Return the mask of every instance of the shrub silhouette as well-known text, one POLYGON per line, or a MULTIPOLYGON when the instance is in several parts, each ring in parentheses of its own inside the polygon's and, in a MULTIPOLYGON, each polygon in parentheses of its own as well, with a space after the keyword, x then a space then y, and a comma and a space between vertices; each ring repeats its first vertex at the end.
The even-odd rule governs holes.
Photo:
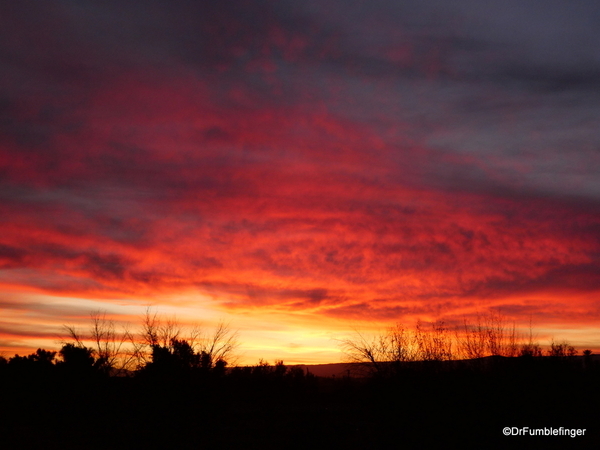
MULTIPOLYGON (((429 323, 418 321, 414 329, 410 330, 399 324, 382 334, 370 336, 357 331, 349 338, 339 341, 347 363, 352 363, 352 371, 376 377, 387 377, 405 374, 408 368, 426 364, 432 368, 450 367, 452 365, 440 365, 442 361, 467 360, 472 368, 484 369, 491 364, 506 364, 499 362, 504 358, 511 359, 519 355, 522 362, 526 360, 540 360, 544 353, 541 346, 534 341, 531 326, 528 337, 518 334, 514 324, 508 324, 505 318, 498 313, 492 312, 487 317, 479 316, 474 324, 464 319, 462 324, 452 333, 441 320, 429 323), (482 361, 484 357, 494 357, 489 360, 482 361)), ((566 341, 558 343, 552 341, 545 354, 555 361, 572 361, 578 351, 566 341)))
POLYGON ((145 370, 155 374, 180 374, 200 369, 203 355, 195 353, 190 343, 185 340, 172 338, 168 345, 164 345, 156 344, 152 346, 151 361, 146 365, 145 370))
MULTIPOLYGON (((16 355, 6 363, 14 366, 21 365, 29 367, 34 367, 37 369, 43 368, 48 369, 53 367, 54 360, 57 352, 55 351, 49 351, 42 349, 38 348, 35 353, 31 354, 27 356, 22 356, 16 355)), ((4 362, 7 360, 3 358, 4 362)))
POLYGON ((572 357, 577 355, 577 350, 567 342, 565 341, 557 343, 552 340, 550 348, 547 351, 547 355, 553 358, 558 358, 563 359, 568 357, 572 357))
POLYGON ((77 375, 88 375, 92 373, 102 365, 96 362, 93 349, 83 346, 79 346, 72 343, 66 343, 59 351, 62 361, 58 363, 59 367, 68 372, 77 375))

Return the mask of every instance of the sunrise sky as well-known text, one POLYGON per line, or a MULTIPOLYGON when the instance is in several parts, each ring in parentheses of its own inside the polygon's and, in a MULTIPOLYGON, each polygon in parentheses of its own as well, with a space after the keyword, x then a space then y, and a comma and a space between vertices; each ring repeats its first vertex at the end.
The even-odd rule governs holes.
POLYGON ((43 347, 57 349, 63 323, 86 327, 91 311, 100 310, 134 328, 148 305, 184 323, 199 322, 209 327, 222 318, 239 332, 243 362, 280 359, 290 363, 340 362, 338 340, 354 327, 373 330, 393 324, 444 319, 449 326, 492 308, 527 329, 530 321, 542 344, 549 338, 567 339, 578 347, 600 349, 600 11, 598 0, 408 1, 69 1, 43 2, 22 0, 0 4, 0 349, 6 357, 43 347))

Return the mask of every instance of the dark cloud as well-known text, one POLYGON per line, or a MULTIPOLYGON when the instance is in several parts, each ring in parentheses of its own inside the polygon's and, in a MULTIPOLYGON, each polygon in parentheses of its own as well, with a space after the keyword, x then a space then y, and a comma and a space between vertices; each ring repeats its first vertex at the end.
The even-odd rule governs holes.
POLYGON ((0 321, 0 336, 39 338, 51 338, 56 339, 59 337, 60 333, 58 329, 52 326, 46 326, 37 324, 35 327, 28 324, 17 324, 10 322, 0 321))
POLYGON ((0 245, 0 264, 2 268, 5 268, 22 264, 28 252, 25 250, 5 245, 0 245))
POLYGON ((540 276, 536 277, 525 271, 523 273, 515 272, 504 278, 492 278, 476 285, 466 292, 469 296, 490 297, 500 297, 540 292, 546 292, 561 293, 566 296, 579 292, 587 292, 597 294, 600 290, 600 264, 596 261, 591 263, 579 264, 561 264, 557 262, 550 263, 540 276))
POLYGON ((81 271, 88 272, 93 278, 102 279, 124 279, 126 268, 133 263, 113 254, 103 255, 92 251, 82 252, 69 248, 52 245, 41 245, 22 249, 5 246, 0 247, 0 258, 5 261, 4 268, 25 266, 32 267, 62 266, 74 262, 81 271))
POLYGON ((358 320, 363 321, 368 320, 385 321, 402 319, 403 318, 410 314, 414 314, 415 309, 399 306, 374 308, 370 303, 359 303, 334 308, 324 311, 324 315, 351 320, 358 320))

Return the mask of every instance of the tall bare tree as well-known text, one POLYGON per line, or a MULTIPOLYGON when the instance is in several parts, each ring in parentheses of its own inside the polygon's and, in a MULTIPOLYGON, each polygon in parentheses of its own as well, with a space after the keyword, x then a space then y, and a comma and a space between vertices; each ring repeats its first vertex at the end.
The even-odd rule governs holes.
POLYGON ((431 323, 429 330, 420 320, 415 327, 414 336, 414 340, 417 350, 417 354, 416 359, 424 361, 442 361, 451 360, 453 356, 452 349, 453 345, 452 340, 452 336, 448 329, 445 325, 443 321, 436 321, 431 323))
POLYGON ((116 332, 115 322, 111 319, 107 319, 106 312, 95 311, 91 315, 91 337, 94 343, 96 352, 102 364, 109 370, 116 370, 120 372, 132 369, 135 361, 135 353, 129 345, 133 338, 127 326, 123 327, 120 333, 116 332))
POLYGON ((518 333, 514 322, 510 324, 504 316, 498 312, 491 311, 484 316, 478 314, 475 323, 468 323, 465 318, 462 324, 465 324, 456 331, 456 339, 460 356, 466 359, 474 359, 486 356, 498 356, 513 357, 518 355, 519 351, 519 345, 523 340, 522 336, 518 333))
POLYGON ((138 344, 137 351, 140 366, 149 363, 153 357, 159 353, 163 354, 180 354, 183 348, 187 348, 186 353, 191 352, 199 358, 187 358, 191 361, 198 360, 197 364, 204 368, 211 369, 217 366, 222 367, 235 361, 236 357, 235 352, 239 346, 238 333, 232 330, 229 324, 220 321, 213 331, 206 331, 197 325, 187 332, 174 318, 164 319, 148 307, 142 321, 141 340, 138 344))
MULTIPOLYGON (((90 314, 90 322, 89 335, 84 335, 77 330, 75 326, 63 326, 69 336, 70 345, 80 348, 86 348, 91 350, 97 367, 108 372, 119 372, 121 373, 134 368, 135 354, 135 348, 131 346, 133 338, 126 325, 120 332, 117 332, 114 320, 107 318, 106 312, 95 311, 90 314)), ((69 343, 65 340, 65 344, 69 343)))
POLYGON ((345 355, 346 362, 354 364, 357 369, 362 372, 373 375, 383 375, 387 370, 387 366, 390 361, 392 353, 390 349, 391 343, 388 335, 368 336, 358 330, 354 330, 354 335, 348 338, 340 340, 340 345, 345 355))
POLYGON ((196 348, 202 359, 205 366, 211 368, 216 365, 231 364, 235 362, 236 358, 235 352, 239 346, 238 333, 230 328, 229 324, 222 321, 216 325, 213 331, 200 337, 197 341, 196 348))

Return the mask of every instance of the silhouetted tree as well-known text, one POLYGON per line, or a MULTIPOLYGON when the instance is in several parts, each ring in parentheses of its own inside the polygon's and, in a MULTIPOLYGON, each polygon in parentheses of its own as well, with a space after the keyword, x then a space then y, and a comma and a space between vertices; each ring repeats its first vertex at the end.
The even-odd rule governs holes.
POLYGON ((223 322, 219 322, 212 333, 198 336, 193 343, 195 343, 198 350, 203 356, 203 367, 214 368, 217 364, 224 366, 236 360, 235 353, 239 345, 237 332, 233 331, 227 323, 223 322))
POLYGON ((7 367, 23 375, 32 375, 36 376, 48 374, 54 369, 54 360, 56 353, 55 351, 49 351, 41 349, 37 349, 35 353, 25 356, 16 355, 5 362, 7 367))
POLYGON ((52 365, 57 352, 55 351, 49 351, 42 349, 38 348, 34 354, 30 355, 31 359, 41 364, 48 366, 52 365))
POLYGON ((65 325, 64 328, 73 344, 78 347, 86 347, 86 342, 90 342, 89 348, 93 348, 96 368, 108 374, 115 372, 121 373, 134 368, 135 356, 135 346, 132 345, 133 337, 126 327, 118 334, 114 321, 107 318, 105 312, 95 311, 90 314, 90 318, 91 322, 89 332, 89 336, 87 339, 73 326, 69 326, 65 325))
POLYGON ((405 362, 416 361, 440 361, 451 360, 453 356, 452 345, 452 336, 442 321, 432 322, 429 327, 418 321, 415 329, 411 331, 398 324, 394 327, 388 329, 385 334, 368 336, 356 330, 354 336, 340 341, 347 362, 356 363, 359 370, 372 375, 383 376, 395 373, 403 367, 405 362))
POLYGON ((416 359, 424 361, 446 361, 451 360, 453 355, 452 350, 452 338, 443 321, 432 322, 430 330, 426 329, 421 322, 417 323, 414 334, 414 340, 417 351, 416 359))
POLYGON ((541 348, 538 342, 534 341, 533 328, 532 330, 531 320, 530 320, 528 340, 522 343, 519 350, 518 356, 525 358, 537 358, 541 357, 543 353, 541 348))
POLYGON ((132 351, 127 349, 127 344, 131 342, 133 338, 127 328, 123 328, 122 333, 117 333, 114 321, 106 318, 106 312, 102 313, 98 311, 91 314, 91 337, 94 343, 96 353, 103 369, 108 372, 115 370, 121 372, 131 369, 133 366, 135 355, 132 351))
POLYGON ((521 339, 517 332, 515 324, 507 324, 506 318, 498 312, 490 311, 487 315, 483 316, 478 314, 475 323, 469 323, 465 318, 463 321, 463 326, 456 331, 456 338, 459 355, 466 359, 474 359, 481 358, 485 356, 500 356, 511 357, 516 356, 519 352, 519 342, 521 339))
POLYGON ((577 355, 577 350, 566 341, 558 343, 552 340, 550 348, 547 351, 548 356, 555 358, 559 358, 563 359, 568 357, 572 357, 577 355))
POLYGON ((526 358, 541 357, 543 354, 541 347, 536 343, 529 342, 521 345, 520 351, 518 356, 526 358))
POLYGON ((390 356, 394 353, 390 351, 390 340, 389 335, 375 336, 368 336, 355 329, 354 336, 341 340, 341 346, 344 353, 346 362, 356 364, 358 369, 362 372, 371 375, 376 375, 380 376, 386 373, 387 363, 390 362, 390 356))
POLYGON ((97 367, 93 349, 84 346, 71 343, 67 343, 60 349, 59 353, 63 361, 58 364, 71 372, 82 374, 86 373, 90 373, 97 367))
POLYGON ((143 319, 142 344, 139 350, 140 359, 154 371, 160 368, 167 370, 196 369, 223 375, 229 359, 235 357, 234 352, 238 346, 237 333, 233 332, 226 323, 220 322, 211 334, 204 334, 198 327, 194 327, 187 338, 183 338, 183 327, 173 319, 163 320, 157 313, 153 313, 148 309, 143 319), (144 356, 148 353, 142 349, 150 347, 149 356, 144 356))

